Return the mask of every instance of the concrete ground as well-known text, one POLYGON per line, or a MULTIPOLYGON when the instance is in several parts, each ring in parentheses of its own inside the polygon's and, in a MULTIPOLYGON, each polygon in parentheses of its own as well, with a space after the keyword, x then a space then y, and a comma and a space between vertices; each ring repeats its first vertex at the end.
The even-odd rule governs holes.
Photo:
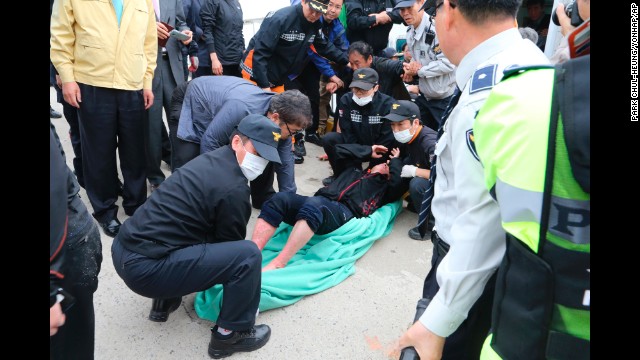
MULTIPOLYGON (((355 274, 336 286, 323 292, 306 297, 293 305, 264 312, 258 316, 257 323, 268 324, 272 330, 271 340, 262 348, 251 353, 236 353, 229 359, 390 359, 389 347, 410 325, 414 315, 416 302, 421 296, 423 280, 429 270, 432 250, 431 241, 412 241, 407 235, 408 230, 416 224, 417 214, 403 210, 398 216, 392 231, 389 235, 376 241, 367 253, 357 261, 355 274)), ((169 316, 167 323, 155 323, 147 319, 152 301, 132 292, 114 271, 110 250, 113 239, 102 233, 103 253, 104 257, 99 277, 99 286, 94 298, 96 322, 95 359, 209 359, 207 352, 212 322, 198 318, 193 306, 195 294, 185 296, 180 308, 169 316)), ((322 186, 321 180, 331 174, 329 164, 318 159, 323 152, 319 146, 306 143, 307 155, 304 163, 296 166, 296 180, 299 194, 311 195, 322 186)), ((65 149, 67 164, 72 168, 73 153, 68 133, 68 124, 64 118, 52 120, 65 149)), ((56 102, 55 91, 51 87, 50 102, 55 110, 62 112, 62 106, 56 102)), ((252 233, 258 211, 254 209, 246 232, 248 236, 252 233)), ((121 207, 118 216, 121 221, 126 221, 127 217, 121 207)), ((91 207, 83 189, 81 195, 90 211, 91 207)), ((163 168, 168 176, 170 171, 163 162, 163 168)))

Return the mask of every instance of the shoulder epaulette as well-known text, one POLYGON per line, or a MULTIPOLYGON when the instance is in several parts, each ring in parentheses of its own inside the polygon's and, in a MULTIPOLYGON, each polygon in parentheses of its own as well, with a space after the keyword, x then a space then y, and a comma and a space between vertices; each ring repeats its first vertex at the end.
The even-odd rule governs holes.
POLYGON ((523 66, 515 64, 511 65, 504 69, 503 74, 502 80, 504 80, 511 76, 515 74, 519 74, 529 70, 544 69, 552 69, 553 67, 552 65, 542 64, 527 65, 523 66))

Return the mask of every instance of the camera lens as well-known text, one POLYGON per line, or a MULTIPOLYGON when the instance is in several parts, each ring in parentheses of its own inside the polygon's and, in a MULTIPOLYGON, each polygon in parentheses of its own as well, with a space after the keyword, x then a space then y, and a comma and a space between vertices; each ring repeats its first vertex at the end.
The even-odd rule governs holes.
MULTIPOLYGON (((575 0, 570 3, 566 5, 565 6, 565 13, 570 19, 572 14, 574 3, 575 5, 575 0)), ((552 16, 552 20, 555 25, 560 26, 559 20, 557 16, 556 9, 558 8, 554 9, 553 8, 552 16)))

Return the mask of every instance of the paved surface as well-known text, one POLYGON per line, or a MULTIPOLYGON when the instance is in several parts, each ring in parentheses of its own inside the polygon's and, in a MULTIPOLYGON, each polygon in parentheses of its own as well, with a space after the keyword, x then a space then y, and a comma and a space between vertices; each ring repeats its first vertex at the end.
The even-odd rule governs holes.
MULTIPOLYGON (((417 214, 403 210, 398 216, 391 234, 376 241, 369 251, 357 261, 355 274, 336 286, 321 293, 309 296, 290 306, 264 312, 258 316, 257 323, 267 323, 272 329, 271 340, 261 349, 248 353, 236 353, 229 359, 389 359, 388 348, 409 326, 414 315, 416 302, 421 296, 423 280, 430 267, 432 244, 428 241, 415 241, 408 238, 407 232, 416 222, 417 214)), ((152 300, 133 293, 115 273, 111 257, 112 238, 102 234, 103 252, 104 257, 99 277, 99 286, 94 298, 96 322, 96 359, 209 359, 207 350, 212 322, 198 318, 193 307, 195 294, 185 296, 180 308, 169 316, 167 323, 157 323, 147 320, 152 300)), ((296 166, 296 179, 299 194, 312 195, 321 185, 321 180, 331 174, 328 163, 317 159, 323 149, 307 142, 305 162, 296 166)), ((72 168, 73 153, 68 134, 68 124, 64 118, 52 120, 62 141, 67 157, 67 164, 72 168)), ((55 91, 51 88, 50 102, 54 108, 62 113, 62 106, 56 102, 55 91)), ((254 209, 248 227, 248 236, 252 233, 258 211, 254 209)), ((127 217, 120 206, 119 219, 124 222, 127 217)), ((81 195, 91 212, 91 206, 83 190, 81 195)))

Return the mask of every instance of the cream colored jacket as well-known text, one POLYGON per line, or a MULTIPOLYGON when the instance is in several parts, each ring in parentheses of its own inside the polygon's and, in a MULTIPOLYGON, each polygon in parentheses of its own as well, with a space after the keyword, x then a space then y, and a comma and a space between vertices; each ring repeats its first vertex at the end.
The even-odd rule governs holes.
POLYGON ((156 65, 157 50, 158 46, 155 14, 151 0, 123 0, 123 11, 119 28, 112 0, 57 0, 54 4, 51 21, 50 59, 61 77, 62 83, 75 81, 93 86, 129 90, 151 89, 153 76, 156 65))

